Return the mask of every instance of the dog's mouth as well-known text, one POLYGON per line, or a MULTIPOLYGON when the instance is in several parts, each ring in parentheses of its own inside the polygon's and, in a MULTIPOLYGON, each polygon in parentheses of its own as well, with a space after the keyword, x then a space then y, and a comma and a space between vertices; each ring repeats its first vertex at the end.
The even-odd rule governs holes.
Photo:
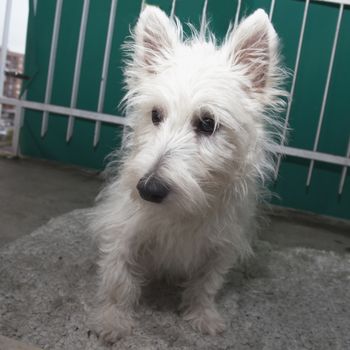
POLYGON ((170 187, 163 181, 155 175, 151 174, 152 175, 147 175, 141 178, 138 183, 136 187, 138 191, 140 196, 143 200, 155 203, 161 203, 166 198, 170 191, 170 187))

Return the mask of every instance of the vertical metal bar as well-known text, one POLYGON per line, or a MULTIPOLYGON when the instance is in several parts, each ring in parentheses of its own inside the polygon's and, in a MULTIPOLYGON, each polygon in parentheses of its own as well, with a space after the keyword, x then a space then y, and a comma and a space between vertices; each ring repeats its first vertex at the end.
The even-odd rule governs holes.
MULTIPOLYGON (((53 31, 52 35, 50 52, 48 72, 46 85, 45 96, 45 104, 49 104, 51 100, 52 93, 53 77, 55 68, 57 48, 58 39, 59 35, 62 6, 63 0, 57 0, 56 5, 55 15, 53 27, 53 31)), ((44 111, 42 119, 41 130, 41 137, 44 137, 46 135, 48 127, 48 117, 49 115, 47 111, 44 111)))
POLYGON ((239 18, 241 7, 241 0, 238 0, 236 11, 234 24, 235 28, 238 24, 239 18))
POLYGON ((206 16, 208 0, 205 0, 203 5, 202 14, 201 22, 200 27, 200 36, 204 36, 205 34, 206 20, 206 16))
POLYGON ((33 4, 34 16, 36 15, 37 7, 37 0, 33 0, 33 4))
POLYGON ((170 16, 170 18, 173 18, 175 14, 176 0, 173 0, 172 3, 171 11, 170 16))
POLYGON ((144 0, 142 0, 141 4, 141 8, 140 12, 142 12, 146 4, 146 1, 144 0))
MULTIPOLYGON (((3 94, 3 91, 5 79, 5 73, 7 56, 9 35, 10 23, 12 4, 12 0, 7 0, 6 4, 4 22, 3 32, 2 39, 2 45, 0 59, 0 96, 4 95, 3 94)), ((0 118, 1 120, 2 110, 2 104, 0 104, 0 118)))
POLYGON ((23 113, 23 109, 20 105, 16 105, 15 112, 14 127, 14 131, 12 141, 12 152, 15 156, 19 156, 20 151, 19 142, 21 127, 21 116, 23 113))
MULTIPOLYGON (((22 109, 20 121, 20 127, 22 128, 24 124, 24 118, 25 110, 23 107, 22 109)), ((22 100, 26 100, 27 98, 27 90, 25 90, 25 91, 21 97, 20 99, 22 100)))
MULTIPOLYGON (((72 91, 70 107, 75 109, 76 105, 77 97, 80 79, 81 65, 85 40, 86 27, 87 23, 89 8, 89 0, 84 0, 83 10, 82 15, 80 27, 79 38, 76 58, 75 65, 72 91)), ((74 116, 70 115, 69 117, 67 130, 66 137, 66 141, 69 142, 73 134, 74 122, 74 116)))
POLYGON ((270 8, 269 13, 269 18, 271 22, 272 19, 275 6, 275 0, 271 0, 270 8))
MULTIPOLYGON (((344 5, 340 4, 337 23, 334 37, 333 44, 329 66, 327 76, 326 83, 324 91, 322 104, 315 138, 314 142, 313 151, 316 151, 318 147, 319 139, 323 121, 325 109, 327 101, 328 94, 332 73, 334 61, 337 45, 339 32, 342 18, 344 5)), ((311 160, 309 167, 307 179, 306 186, 310 186, 311 179, 315 161, 311 160)))
MULTIPOLYGON (((346 166, 344 166, 342 170, 342 172, 339 186, 338 193, 340 195, 342 194, 344 186, 347 173, 348 167, 346 166)), ((348 145, 346 155, 347 158, 350 158, 350 136, 348 140, 348 145)))
MULTIPOLYGON (((280 145, 281 144, 282 146, 285 142, 291 110, 293 96, 294 96, 296 82, 298 71, 300 60, 301 52, 303 41, 306 23, 309 6, 310 0, 306 0, 303 16, 301 28, 300 32, 298 45, 296 57, 294 68, 294 73, 293 75, 291 89, 289 94, 287 107, 286 116, 284 122, 280 145)), ((275 181, 278 175, 281 163, 281 159, 282 155, 279 153, 277 160, 275 171, 275 181)))
MULTIPOLYGON (((110 11, 109 22, 107 32, 106 44, 105 48, 103 64, 100 86, 98 103, 97 112, 101 113, 103 110, 107 80, 108 71, 109 65, 112 42, 116 12, 118 0, 112 0, 110 11)), ((99 141, 100 137, 101 121, 96 121, 95 126, 93 146, 96 147, 99 141)))

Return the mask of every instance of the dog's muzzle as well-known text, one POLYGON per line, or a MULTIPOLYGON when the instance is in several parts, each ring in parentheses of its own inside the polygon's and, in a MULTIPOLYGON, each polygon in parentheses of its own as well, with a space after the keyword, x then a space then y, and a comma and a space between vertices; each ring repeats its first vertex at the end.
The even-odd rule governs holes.
POLYGON ((137 185, 137 189, 142 199, 152 202, 157 203, 161 203, 168 194, 170 190, 169 186, 160 180, 159 177, 146 175, 140 179, 137 185))

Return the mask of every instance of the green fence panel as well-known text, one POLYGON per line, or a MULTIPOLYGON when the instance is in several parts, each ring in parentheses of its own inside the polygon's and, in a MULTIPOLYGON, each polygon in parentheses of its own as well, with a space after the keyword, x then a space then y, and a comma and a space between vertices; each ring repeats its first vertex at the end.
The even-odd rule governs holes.
MULTIPOLYGON (((337 19, 339 6, 312 1, 309 10, 290 117, 289 146, 312 150, 322 101, 337 19)), ((74 132, 71 141, 66 143, 67 117, 50 114, 48 131, 44 139, 40 136, 42 112, 26 111, 20 142, 22 153, 29 156, 49 159, 102 170, 106 163, 106 156, 121 144, 121 126, 102 124, 99 144, 94 149, 93 144, 95 122, 75 119, 74 132)), ((342 195, 337 195, 342 167, 316 162, 310 187, 305 186, 310 161, 288 156, 282 162, 279 179, 270 187, 279 196, 273 199, 273 203, 333 216, 350 219, 350 170, 347 177, 342 195)), ((345 6, 331 81, 318 151, 345 156, 350 131, 350 100, 349 96, 350 70, 350 8, 345 6)), ((111 1, 90 0, 90 4, 77 101, 77 108, 96 111, 97 107, 111 1)), ((30 8, 25 69, 31 80, 26 84, 28 100, 44 102, 52 30, 56 4, 55 0, 30 0, 30 8)), ((63 4, 51 103, 69 107, 71 95, 83 0, 63 0, 63 4)), ((123 56, 121 45, 129 35, 141 9, 142 0, 118 0, 103 112, 116 115, 123 115, 119 103, 123 95, 123 56)), ((305 4, 303 0, 276 0, 273 15, 273 23, 281 39, 285 65, 293 70, 305 4)), ((219 39, 223 38, 230 23, 234 21, 239 0, 207 0, 207 13, 211 27, 219 39)), ((183 23, 191 22, 199 29, 204 0, 176 0, 175 13, 183 23)), ((259 7, 270 12, 271 0, 242 0, 239 18, 247 16, 259 7)), ((173 0, 151 0, 146 3, 158 6, 170 15, 173 4, 173 0)), ((291 86, 291 79, 285 83, 288 90, 291 86)), ((185 33, 190 33, 189 27, 184 24, 185 33)))
MULTIPOLYGON (((339 8, 337 5, 331 5, 318 2, 312 2, 309 9, 300 61, 299 69, 290 117, 290 128, 289 145, 298 148, 312 149, 317 128, 335 31, 339 8)), ((310 161, 294 158, 288 156, 282 164, 278 181, 274 185, 273 189, 280 196, 273 202, 286 206, 343 218, 350 218, 350 187, 348 174, 344 190, 340 197, 338 191, 341 174, 341 167, 320 162, 316 162, 310 187, 305 187, 310 161)), ((350 11, 347 7, 344 12, 335 59, 333 71, 318 149, 322 152, 345 156, 350 132, 350 100, 347 86, 350 82, 349 65, 346 61, 350 55, 349 35, 350 17, 350 11)), ((284 45, 284 53, 287 65, 293 69, 303 12, 305 2, 295 1, 277 1, 274 16, 274 23, 284 45)))

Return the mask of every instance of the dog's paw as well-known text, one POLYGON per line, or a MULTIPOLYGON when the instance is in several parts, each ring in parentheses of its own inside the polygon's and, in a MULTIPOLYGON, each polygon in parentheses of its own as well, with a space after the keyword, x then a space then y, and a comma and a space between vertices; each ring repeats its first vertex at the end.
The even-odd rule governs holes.
POLYGON ((225 323, 223 319, 220 315, 215 308, 200 308, 196 309, 188 309, 184 314, 184 319, 189 322, 194 329, 204 334, 215 335, 223 332, 226 328, 225 323))
POLYGON ((131 316, 128 312, 121 310, 116 307, 112 305, 110 306, 105 306, 101 307, 93 317, 93 327, 99 338, 104 342, 110 344, 114 343, 122 338, 131 334, 133 329, 134 323, 131 316))

